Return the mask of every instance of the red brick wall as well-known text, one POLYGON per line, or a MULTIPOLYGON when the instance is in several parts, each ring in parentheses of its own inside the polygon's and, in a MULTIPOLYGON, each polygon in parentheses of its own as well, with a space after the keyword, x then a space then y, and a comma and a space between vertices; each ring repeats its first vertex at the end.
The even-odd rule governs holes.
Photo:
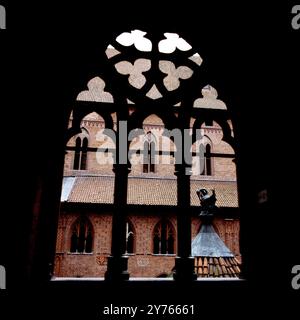
MULTIPOLYGON (((67 277, 103 277, 107 267, 106 260, 110 252, 112 223, 112 217, 109 212, 100 214, 91 212, 86 215, 90 220, 94 229, 93 253, 89 254, 82 254, 70 253, 70 241, 72 225, 79 216, 79 213, 62 213, 60 217, 58 230, 55 267, 55 275, 67 277)), ((170 274, 175 264, 175 255, 154 255, 152 239, 154 227, 162 218, 154 213, 146 216, 134 215, 130 215, 129 218, 133 226, 135 234, 135 253, 129 256, 129 262, 128 267, 131 277, 156 277, 164 273, 170 274)), ((225 220, 217 218, 214 223, 216 230, 227 246, 231 249, 233 253, 239 256, 239 220, 225 220)), ((198 218, 192 218, 192 240, 199 231, 200 226, 200 222, 198 218)), ((176 215, 169 215, 168 217, 175 230, 177 229, 176 215)))
MULTIPOLYGON (((80 213, 61 213, 59 223, 57 239, 55 271, 56 276, 82 276, 103 277, 106 270, 106 259, 110 252, 111 242, 112 217, 109 212, 96 213, 90 212, 88 216, 94 228, 94 235, 93 254, 73 254, 69 252, 70 248, 71 226, 78 217, 80 213)), ((152 238, 154 228, 160 218, 157 212, 146 216, 133 215, 129 217, 133 225, 135 233, 135 254, 129 256, 129 271, 132 277, 155 277, 163 273, 170 274, 175 262, 175 256, 153 255, 152 238)), ((216 218, 214 225, 221 238, 233 253, 239 256, 239 220, 225 220, 216 218)), ((99 132, 105 127, 103 119, 94 113, 85 118, 82 122, 82 126, 87 130, 89 137, 89 147, 98 148, 105 144, 113 149, 114 143, 107 141, 99 141, 99 132)), ((206 140, 211 142, 213 153, 234 154, 232 148, 222 140, 223 134, 221 128, 214 122, 212 127, 202 127, 202 134, 207 136, 206 140)), ((227 179, 236 179, 236 169, 232 159, 222 158, 212 158, 212 172, 214 178, 227 179)), ((174 165, 166 164, 156 165, 156 173, 143 174, 143 167, 140 163, 132 166, 131 175, 156 176, 174 176, 174 165)), ((89 152, 87 158, 87 170, 81 173, 113 174, 111 164, 99 165, 95 152, 89 152)), ((159 118, 151 115, 144 122, 144 130, 145 134, 150 130, 155 132, 159 135, 163 130, 163 124, 159 118)), ((65 158, 65 175, 72 174, 74 158, 74 151, 68 151, 65 158)), ((198 218, 192 218, 192 239, 199 232, 200 222, 198 218)), ((175 150, 174 144, 169 144, 169 139, 164 139, 160 145, 160 150, 168 150, 169 145, 171 150, 175 150)), ((171 215, 169 218, 176 231, 177 227, 175 215, 171 215)), ((129 147, 134 148, 142 147, 142 143, 133 142, 129 147)), ((75 146, 76 135, 68 142, 68 146, 75 146)), ((116 122, 116 116, 113 114, 113 121, 116 122)), ((160 164, 163 156, 159 156, 160 164)), ((192 151, 196 151, 195 144, 192 151)))
POLYGON ((128 268, 129 274, 130 272, 131 277, 157 277, 163 274, 170 275, 173 267, 175 266, 175 256, 148 255, 135 255, 129 257, 128 268))
MULTIPOLYGON (((85 118, 82 122, 82 126, 86 129, 89 134, 89 147, 96 148, 100 148, 104 146, 110 148, 114 148, 114 144, 110 139, 102 141, 99 134, 105 127, 103 119, 99 116, 93 113, 85 118)), ((211 152, 215 153, 230 154, 234 154, 233 149, 226 143, 222 141, 223 133, 219 125, 214 122, 212 126, 208 127, 202 126, 205 143, 210 141, 212 147, 211 152)), ((151 130, 159 143, 159 150, 170 151, 174 151, 176 147, 168 138, 161 138, 163 130, 163 124, 158 117, 153 115, 148 117, 144 123, 144 130, 145 134, 151 130)), ((229 179, 236 179, 236 167, 231 158, 221 158, 217 157, 212 159, 212 174, 214 178, 229 179)), ((103 164, 99 164, 97 156, 95 152, 89 152, 87 156, 87 172, 103 174, 113 174, 113 167, 112 163, 103 164)), ((155 175, 162 176, 174 176, 174 156, 157 156, 158 165, 156 165, 156 170, 155 175), (173 164, 167 164, 169 159, 173 164)), ((68 151, 65 157, 65 175, 72 174, 73 166, 75 151, 68 151)), ((143 156, 134 155, 133 158, 139 163, 132 165, 131 175, 138 175, 143 174, 143 167, 138 160, 143 156)), ((142 149, 143 145, 142 141, 134 141, 129 144, 131 149, 142 149)), ((75 146, 76 135, 68 141, 68 146, 75 146)), ((197 151, 194 143, 192 150, 197 151)), ((111 162, 113 157, 108 155, 111 162)), ((103 154, 98 154, 98 156, 103 157, 103 154)), ((84 133, 80 135, 85 136, 84 133)), ((116 120, 114 115, 114 120, 116 120)))

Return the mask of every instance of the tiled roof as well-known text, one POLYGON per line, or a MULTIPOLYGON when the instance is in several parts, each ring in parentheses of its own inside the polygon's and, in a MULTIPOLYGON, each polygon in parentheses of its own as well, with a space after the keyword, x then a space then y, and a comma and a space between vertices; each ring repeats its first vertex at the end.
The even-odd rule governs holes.
POLYGON ((192 242, 192 254, 195 258, 194 262, 195 270, 196 274, 200 277, 239 277, 240 273, 240 262, 235 258, 233 254, 230 250, 225 244, 216 232, 212 224, 210 223, 203 223, 199 232, 192 242))
MULTIPOLYGON (((129 177, 128 182, 128 196, 127 200, 128 204, 141 205, 163 205, 176 206, 177 202, 177 179, 163 178, 129 177)), ((84 203, 94 203, 113 204, 114 182, 114 176, 93 175, 91 176, 77 176, 67 199, 62 199, 67 202, 84 203)), ((237 192, 236 182, 216 181, 191 180, 191 205, 195 206, 199 206, 199 200, 196 194, 196 189, 202 188, 215 189, 217 197, 217 201, 216 205, 222 207, 238 207, 237 192)), ((63 189, 63 194, 65 194, 63 189)))
POLYGON ((238 207, 238 201, 237 186, 236 182, 218 181, 207 181, 195 180, 191 180, 191 204, 199 207, 199 199, 196 193, 196 189, 204 188, 208 190, 214 189, 216 193, 216 199, 217 197, 216 205, 220 207, 238 207))
POLYGON ((82 177, 77 177, 72 190, 67 201, 67 202, 94 203, 113 203, 114 181, 113 177, 105 176, 80 176, 82 177))
POLYGON ((238 260, 234 257, 230 258, 230 257, 198 257, 194 259, 195 263, 195 273, 200 277, 239 277, 241 271, 240 268, 240 264, 238 260))

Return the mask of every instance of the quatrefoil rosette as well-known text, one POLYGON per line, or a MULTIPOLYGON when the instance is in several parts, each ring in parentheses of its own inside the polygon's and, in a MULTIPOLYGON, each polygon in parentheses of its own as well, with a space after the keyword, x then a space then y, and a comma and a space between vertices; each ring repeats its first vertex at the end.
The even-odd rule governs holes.
POLYGON ((202 59, 198 53, 182 38, 178 35, 173 33, 165 33, 163 36, 155 33, 147 33, 139 30, 135 30, 130 32, 124 32, 116 37, 107 48, 106 53, 108 60, 112 63, 114 72, 119 76, 124 77, 127 81, 121 82, 127 86, 122 91, 127 93, 127 103, 134 103, 157 100, 164 101, 166 100, 173 105, 180 104, 185 89, 188 85, 188 80, 192 78, 193 74, 202 63, 202 59))

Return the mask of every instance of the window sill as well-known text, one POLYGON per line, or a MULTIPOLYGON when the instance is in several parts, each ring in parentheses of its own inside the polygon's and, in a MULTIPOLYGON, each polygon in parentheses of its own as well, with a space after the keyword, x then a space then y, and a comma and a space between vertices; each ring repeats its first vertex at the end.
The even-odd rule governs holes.
POLYGON ((78 252, 67 252, 67 255, 85 255, 89 256, 95 254, 93 252, 89 253, 83 252, 82 253, 78 252))
POLYGON ((159 256, 166 257, 167 256, 172 257, 176 257, 176 254, 150 254, 153 256, 159 256))
MULTIPOLYGON (((72 281, 79 282, 104 282, 102 283, 108 282, 103 278, 105 277, 57 277, 53 276, 50 281, 51 282, 74 282, 72 281)), ((177 282, 172 278, 174 277, 159 278, 147 277, 131 277, 129 280, 123 281, 127 283, 130 282, 152 282, 150 281, 159 282, 177 282)), ((208 278, 200 278, 200 277, 193 281, 194 282, 229 282, 227 283, 233 282, 231 283, 240 282, 247 282, 247 280, 238 278, 228 278, 224 277, 208 278)))

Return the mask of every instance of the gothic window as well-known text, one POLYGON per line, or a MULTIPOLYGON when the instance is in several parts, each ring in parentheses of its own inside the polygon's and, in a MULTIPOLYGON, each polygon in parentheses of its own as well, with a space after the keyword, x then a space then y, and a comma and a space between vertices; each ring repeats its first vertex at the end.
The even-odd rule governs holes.
POLYGON ((154 229, 153 242, 153 253, 156 254, 174 254, 175 250, 174 251, 175 239, 175 232, 173 227, 169 221, 163 219, 156 225, 154 229))
POLYGON ((79 169, 80 157, 81 138, 79 137, 76 138, 75 152, 73 168, 74 170, 78 170, 79 169))
POLYGON ((81 170, 85 170, 86 168, 87 154, 88 140, 85 136, 83 139, 82 145, 81 158, 80 168, 81 170))
MULTIPOLYGON (((145 139, 138 141, 137 155, 140 171, 147 173, 158 171, 155 165, 167 153, 164 149, 165 145, 158 138, 161 134, 168 139, 168 131, 174 129, 192 129, 192 143, 200 141, 195 131, 203 125, 213 126, 213 120, 221 119, 221 126, 224 131, 224 141, 230 144, 234 142, 233 137, 228 129, 225 103, 218 98, 217 92, 212 86, 208 85, 201 89, 202 96, 195 100, 192 108, 191 104, 196 96, 190 94, 191 89, 197 86, 202 59, 197 51, 176 34, 168 33, 162 35, 134 30, 120 35, 109 44, 106 51, 108 65, 103 75, 104 81, 99 76, 88 81, 87 90, 81 91, 77 97, 76 107, 78 112, 74 112, 74 120, 70 125, 70 133, 79 132, 83 125, 89 127, 82 119, 86 112, 94 111, 103 115, 103 120, 99 128, 111 130, 118 133, 121 126, 121 121, 128 121, 131 129, 139 128, 138 135, 145 139), (151 117, 152 108, 155 115, 163 119, 162 124, 151 123, 144 125, 145 117, 151 117), (114 102, 115 96, 117 104, 110 109, 109 103, 114 102), (192 117, 194 122, 193 129, 188 126, 192 117), (109 84, 109 79, 117 80, 109 84), (159 136, 154 133, 158 128, 159 136)), ((132 224, 122 216, 126 211, 127 205, 131 204, 129 187, 134 180, 127 177, 132 167, 120 162, 120 150, 116 146, 122 143, 120 135, 109 149, 104 143, 98 148, 94 147, 94 141, 89 140, 89 134, 83 131, 71 140, 69 148, 74 154, 74 170, 85 170, 87 166, 87 152, 95 151, 97 155, 106 153, 111 150, 116 150, 113 159, 115 165, 115 192, 109 192, 115 198, 109 202, 104 199, 108 189, 99 180, 99 189, 83 190, 96 195, 97 200, 91 199, 91 203, 96 202, 114 206, 112 236, 112 258, 116 257, 117 267, 121 267, 122 263, 118 256, 135 252, 136 234, 132 224), (119 230, 125 231, 125 226, 127 231, 120 234, 119 230)), ((183 231, 176 238, 176 232, 171 222, 163 217, 154 227, 151 242, 153 254, 167 255, 176 253, 176 243, 180 243, 179 257, 190 255, 190 237, 184 237, 190 233, 190 220, 178 219, 178 224, 183 231)), ((175 160, 177 180, 178 206, 189 207, 191 181, 184 176, 189 173, 189 162, 178 162, 176 157, 186 145, 180 137, 180 142, 174 143, 174 147, 167 150, 175 160)), ((91 223, 84 219, 78 219, 70 231, 70 252, 93 252, 93 236, 91 223)), ((193 147, 192 154, 193 166, 198 175, 212 175, 213 167, 212 157, 221 157, 215 147, 212 154, 212 142, 207 140, 201 143, 201 156, 198 156, 199 146, 193 147), (199 171, 199 157, 201 162, 199 171)), ((108 277, 114 274, 114 263, 108 263, 108 277)), ((159 193, 155 199, 164 200, 159 187, 155 186, 159 193)), ((72 167, 72 157, 68 156, 69 161, 66 172, 72 167)), ((143 191, 139 186, 135 186, 135 193, 143 191)), ((156 177, 144 174, 143 179, 149 176, 154 182, 156 177)), ((92 179, 98 180, 94 172, 92 179)), ((75 180, 83 177, 81 173, 75 180)), ((209 128, 209 133, 216 128, 209 128)), ((91 164, 88 169, 95 169, 91 164)), ((95 139, 100 142, 99 135, 95 139)), ((165 187, 168 192, 171 188, 165 187)), ((137 202, 142 201, 138 197, 137 202)), ((161 201, 161 205, 166 205, 161 201)))
POLYGON ((87 161, 87 156, 88 142, 88 138, 86 137, 81 138, 79 135, 76 139, 75 146, 75 151, 73 169, 76 170, 84 170, 86 169, 87 161))
POLYGON ((143 171, 144 173, 148 173, 150 172, 154 173, 156 168, 155 167, 155 143, 154 138, 150 131, 147 134, 147 139, 144 143, 144 152, 143 171))
POLYGON ((205 159, 205 163, 206 175, 212 175, 211 160, 211 147, 208 143, 206 146, 205 159))
POLYGON ((133 226, 131 222, 129 221, 127 221, 126 224, 126 252, 124 253, 128 253, 130 254, 134 253, 135 249, 135 234, 133 226))
POLYGON ((92 251, 93 241, 93 237, 92 226, 90 222, 87 218, 83 217, 79 217, 75 222, 72 227, 71 242, 70 248, 70 252, 75 253, 91 253, 92 251))
POLYGON ((200 175, 208 175, 208 176, 212 175, 212 171, 211 154, 211 146, 210 144, 206 144, 205 148, 203 144, 201 144, 200 147, 200 175))

